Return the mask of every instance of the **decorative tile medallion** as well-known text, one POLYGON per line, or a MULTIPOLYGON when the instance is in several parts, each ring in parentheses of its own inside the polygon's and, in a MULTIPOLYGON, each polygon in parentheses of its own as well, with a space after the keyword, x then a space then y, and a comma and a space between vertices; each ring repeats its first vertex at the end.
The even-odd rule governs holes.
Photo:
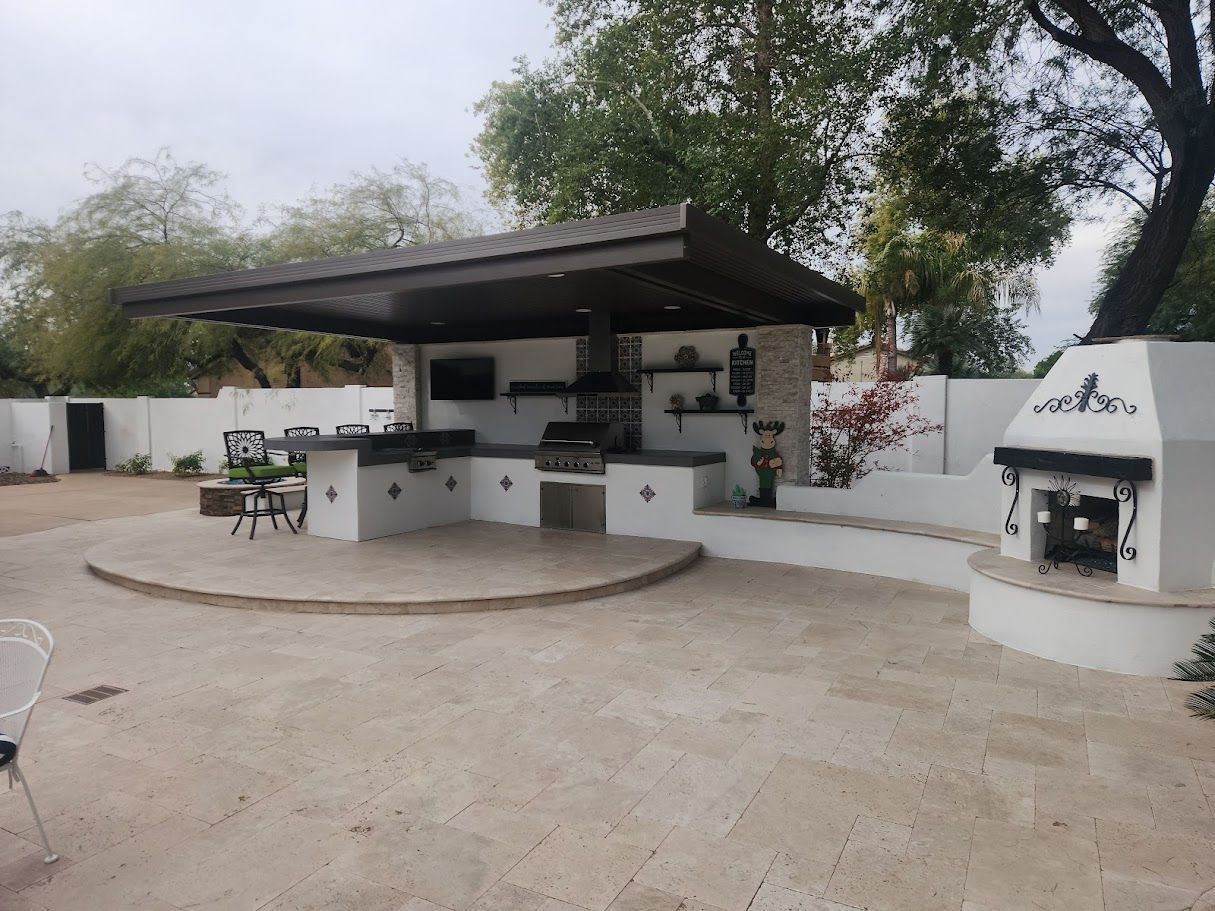
POLYGON ((388 490, 389 496, 395 501, 399 496, 402 491, 398 483, 394 481, 388 490))
POLYGON ((514 483, 508 475, 502 478, 499 483, 504 491, 509 491, 514 483))
POLYGON ((334 487, 331 484, 325 493, 325 495, 331 504, 334 502, 338 496, 338 493, 334 487))
POLYGON ((449 491, 454 491, 455 487, 456 487, 458 482, 450 475, 445 484, 445 485, 449 491))
POLYGON ((640 494, 646 503, 649 503, 656 495, 656 493, 648 483, 641 489, 640 494))

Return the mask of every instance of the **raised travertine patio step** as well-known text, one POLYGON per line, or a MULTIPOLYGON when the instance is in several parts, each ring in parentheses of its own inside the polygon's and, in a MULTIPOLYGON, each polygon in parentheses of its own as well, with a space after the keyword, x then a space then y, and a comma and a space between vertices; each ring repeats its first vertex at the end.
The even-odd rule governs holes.
POLYGON ((472 521, 357 543, 310 537, 259 525, 257 539, 229 535, 230 522, 177 513, 150 518, 146 530, 95 546, 84 557, 93 573, 114 583, 156 596, 247 609, 334 613, 424 614, 543 606, 602 597, 643 587, 680 571, 700 557, 700 543, 564 531, 472 521))
POLYGON ((697 515, 716 515, 789 522, 841 526, 939 538, 984 547, 999 546, 999 535, 949 526, 907 521, 754 507, 735 508, 730 502, 695 509, 697 515))
POLYGON ((1031 590, 1106 603, 1156 607, 1185 607, 1209 610, 1215 609, 1215 588, 1176 592, 1158 592, 1119 583, 1113 574, 1099 571, 1088 577, 1080 575, 1073 566, 1065 564, 1044 574, 1038 571, 1039 561, 1027 561, 1004 556, 994 549, 978 551, 969 557, 968 563, 973 570, 989 578, 1031 590))

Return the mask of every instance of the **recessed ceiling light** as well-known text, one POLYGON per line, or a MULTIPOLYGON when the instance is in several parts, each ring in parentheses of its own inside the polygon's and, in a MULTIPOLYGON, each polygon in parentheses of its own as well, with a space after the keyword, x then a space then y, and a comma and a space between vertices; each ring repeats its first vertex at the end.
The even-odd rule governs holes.
POLYGON ((550 273, 547 277, 555 279, 564 277, 566 273, 550 273))
POLYGON ((579 313, 583 313, 583 314, 592 312, 590 308, 576 308, 575 312, 579 313))
POLYGON ((431 321, 431 326, 445 326, 447 322, 443 321, 431 321))
POLYGON ((672 311, 676 311, 681 309, 681 305, 664 305, 664 310, 672 311))

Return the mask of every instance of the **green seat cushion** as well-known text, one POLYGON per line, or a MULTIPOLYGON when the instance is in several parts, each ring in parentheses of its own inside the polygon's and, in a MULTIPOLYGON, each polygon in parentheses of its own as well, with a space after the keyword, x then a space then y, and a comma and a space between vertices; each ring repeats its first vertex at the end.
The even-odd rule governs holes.
POLYGON ((248 479, 251 471, 253 478, 258 479, 292 477, 295 473, 290 465, 259 465, 255 466, 230 468, 228 472, 229 479, 248 479))
POLYGON ((296 462, 291 464, 291 468, 297 475, 306 476, 307 470, 306 462, 296 462))

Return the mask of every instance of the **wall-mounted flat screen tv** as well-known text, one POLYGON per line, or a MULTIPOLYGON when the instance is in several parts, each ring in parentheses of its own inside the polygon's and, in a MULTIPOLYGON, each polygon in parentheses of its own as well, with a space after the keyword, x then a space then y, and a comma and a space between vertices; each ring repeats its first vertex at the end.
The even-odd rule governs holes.
POLYGON ((494 358, 462 358, 458 359, 434 359, 430 361, 430 400, 493 400, 495 395, 494 358))

